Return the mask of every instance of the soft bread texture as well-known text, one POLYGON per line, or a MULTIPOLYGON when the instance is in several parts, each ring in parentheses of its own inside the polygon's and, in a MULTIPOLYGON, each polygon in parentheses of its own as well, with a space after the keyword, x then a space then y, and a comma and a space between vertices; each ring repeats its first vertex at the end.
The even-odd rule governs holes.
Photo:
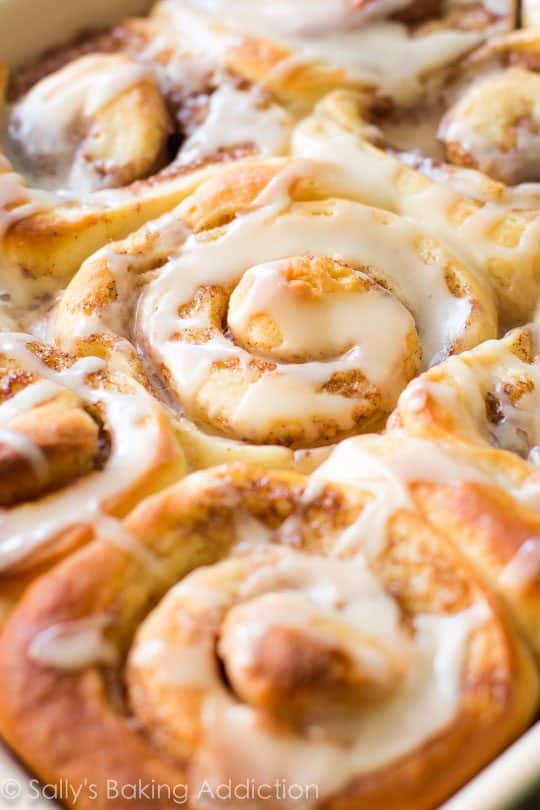
POLYGON ((192 465, 199 467, 247 453, 274 466, 314 463, 304 452, 322 448, 351 433, 381 427, 408 381, 431 363, 448 354, 458 352, 496 334, 496 318, 490 290, 438 242, 407 220, 358 203, 346 172, 327 164, 291 160, 234 167, 203 186, 174 211, 119 243, 107 246, 84 264, 61 298, 56 314, 55 335, 60 344, 74 353, 108 357, 142 379, 157 379, 181 416, 179 426, 192 465), (383 321, 387 330, 383 341, 379 329, 383 321), (318 324, 328 324, 318 335, 318 324))
MULTIPOLYGON (((256 784, 282 774, 282 751, 287 750, 286 776, 292 782, 316 783, 326 807, 386 807, 398 797, 401 808, 433 808, 517 735, 529 721, 536 707, 537 675, 503 612, 449 545, 410 504, 397 510, 377 548, 361 526, 371 513, 369 494, 347 485, 239 464, 197 473, 142 504, 123 522, 133 546, 120 547, 105 535, 63 562, 29 590, 4 627, 0 640, 0 726, 5 737, 32 770, 47 782, 62 778, 77 784, 86 778, 98 787, 98 799, 82 794, 70 807, 107 807, 106 779, 188 786, 192 807, 202 780, 252 778, 256 784), (410 686, 423 669, 413 650, 425 631, 440 644, 453 637, 459 649, 457 670, 447 662, 445 698, 416 715, 396 758, 384 746, 397 737, 394 723, 376 744, 378 767, 346 754, 352 744, 365 752, 361 735, 401 701, 411 699, 410 686), (361 621, 362 601, 370 593, 371 622, 361 621), (127 704, 117 700, 127 683, 127 704), (372 636, 375 617, 380 624, 378 637, 372 636), (449 713, 438 713, 450 699, 449 713), (309 737, 313 722, 319 736, 309 737), (85 720, 74 727, 73 715, 85 720), (388 625, 399 635, 388 637, 388 625)), ((175 803, 163 790, 160 798, 138 798, 136 807, 171 808, 175 803)), ((428 668, 425 688, 436 688, 436 670, 428 668)))
POLYGON ((480 15, 452 2, 446 16, 430 3, 415 8, 414 20, 409 15, 411 4, 370 4, 370 9, 334 7, 313 9, 307 21, 303 9, 299 10, 308 28, 287 42, 265 20, 265 9, 251 9, 264 30, 252 31, 250 16, 223 22, 218 3, 213 16, 198 9, 198 4, 161 0, 148 18, 127 20, 111 33, 58 53, 24 72, 14 87, 27 92, 15 105, 11 129, 28 166, 39 175, 63 165, 61 189, 73 187, 77 193, 69 202, 55 194, 43 195, 4 161, 0 178, 0 256, 35 275, 69 276, 91 252, 112 239, 118 239, 177 204, 209 173, 208 162, 216 169, 222 161, 252 154, 282 154, 287 152, 291 126, 298 115, 306 114, 321 97, 333 89, 347 87, 360 91, 367 107, 377 102, 380 93, 393 95, 394 88, 380 87, 377 80, 389 74, 399 83, 404 65, 411 66, 401 91, 408 97, 417 95, 433 73, 439 73, 494 32, 513 25, 513 3, 494 15, 484 3, 480 15), (338 65, 332 61, 343 51, 354 54, 366 46, 374 58, 382 52, 404 49, 404 58, 367 72, 348 64, 338 65), (167 168, 166 136, 176 128, 184 143, 167 168), (325 38, 335 31, 345 39, 342 47, 325 38), (317 14, 322 11, 326 25, 317 33, 317 14), (100 104, 94 88, 109 87, 100 104), (63 103, 71 110, 71 118, 62 112, 63 103), (131 127, 116 126, 129 118, 131 127), (73 151, 72 135, 75 131, 77 143, 73 151))

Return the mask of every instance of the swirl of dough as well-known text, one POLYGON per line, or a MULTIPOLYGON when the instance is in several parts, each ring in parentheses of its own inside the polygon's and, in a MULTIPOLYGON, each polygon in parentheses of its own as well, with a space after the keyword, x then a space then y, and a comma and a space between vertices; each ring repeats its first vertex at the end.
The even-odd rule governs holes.
POLYGON ((62 353, 28 336, 18 333, 1 333, 0 338, 0 373, 1 387, 0 410, 0 549, 1 591, 9 590, 20 573, 35 575, 36 566, 55 558, 91 538, 91 527, 114 522, 112 516, 125 514, 140 499, 178 478, 184 471, 183 457, 164 412, 147 392, 130 378, 108 369, 102 360, 90 357, 79 359, 62 353))
POLYGON ((120 353, 136 371, 143 355, 146 374, 162 380, 176 408, 203 431, 250 445, 276 445, 307 450, 383 423, 405 385, 422 368, 495 334, 495 320, 490 298, 472 275, 431 237, 404 219, 331 194, 331 189, 347 191, 347 179, 328 165, 294 162, 237 168, 206 185, 175 212, 143 229, 125 242, 110 246, 88 260, 69 286, 58 307, 55 337, 76 353, 120 353), (215 226, 216 218, 228 224, 215 226), (189 222, 199 231, 189 232, 189 222))
MULTIPOLYGON (((376 552, 361 525, 372 495, 335 483, 238 464, 197 473, 140 505, 122 524, 135 543, 156 557, 153 571, 127 549, 100 539, 65 560, 32 589, 9 618, 0 639, 0 727, 4 736, 37 774, 76 783, 82 773, 98 787, 95 797, 78 801, 78 809, 106 808, 105 780, 156 782, 164 788, 153 808, 173 808, 165 786, 186 785, 193 807, 215 806, 204 785, 294 785, 304 786, 306 807, 355 808, 360 802, 386 808, 397 790, 403 810, 426 810, 442 801, 531 720, 537 702, 537 677, 526 652, 501 611, 452 549, 409 504, 395 514, 387 540, 376 552), (41 744, 29 684, 39 684, 41 717, 54 732, 47 747, 41 744), (86 718, 79 728, 73 724, 72 710, 86 718), (116 704, 114 695, 126 691, 127 703, 116 704)), ((275 808, 291 808, 296 797, 286 791, 271 796, 275 808)), ((254 792, 252 807, 261 808, 268 796, 254 792)))
POLYGON ((447 159, 454 164, 476 169, 499 181, 511 185, 540 180, 539 164, 540 154, 540 120, 537 103, 540 98, 540 39, 534 31, 519 32, 488 44, 470 57, 463 67, 457 100, 444 115, 437 134, 444 145, 447 159))
POLYGON ((294 131, 293 154, 305 159, 334 160, 349 172, 350 182, 356 184, 358 197, 361 201, 410 218, 429 231, 479 274, 495 290, 503 323, 512 326, 531 319, 539 295, 540 237, 540 187, 535 183, 511 189, 480 172, 439 162, 413 152, 398 152, 385 141, 382 133, 362 117, 363 107, 353 92, 339 91, 328 96, 294 131))
POLYGON ((533 324, 513 331, 501 339, 489 341, 457 357, 449 359, 415 379, 402 394, 388 425, 389 436, 372 441, 367 451, 379 457, 383 454, 389 470, 402 482, 431 520, 457 544, 461 552, 469 557, 506 601, 539 657, 540 653, 540 474, 538 470, 540 427, 538 421, 540 328, 533 324))

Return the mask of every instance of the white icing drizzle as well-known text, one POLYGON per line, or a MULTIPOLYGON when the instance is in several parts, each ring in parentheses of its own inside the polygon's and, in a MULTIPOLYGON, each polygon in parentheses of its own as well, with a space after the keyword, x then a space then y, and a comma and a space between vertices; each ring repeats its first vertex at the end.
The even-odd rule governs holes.
POLYGON ((90 473, 59 491, 22 505, 0 511, 0 571, 21 559, 35 548, 58 533, 73 526, 89 523, 101 515, 102 507, 111 498, 128 489, 151 467, 159 435, 159 407, 142 387, 130 382, 130 391, 123 392, 107 386, 89 385, 86 376, 104 368, 103 360, 91 357, 78 360, 72 366, 57 370, 49 368, 36 357, 25 344, 30 340, 26 335, 5 333, 0 336, 0 352, 16 360, 20 367, 39 375, 44 379, 28 386, 0 405, 0 424, 5 424, 17 414, 49 399, 64 388, 75 391, 84 401, 99 408, 112 440, 111 452, 103 470, 90 473))
POLYGON ((214 76, 223 64, 223 51, 218 49, 216 44, 201 28, 194 14, 191 20, 193 27, 184 26, 178 27, 174 23, 178 22, 176 15, 169 20, 173 24, 151 29, 148 38, 138 52, 138 58, 150 67, 163 93, 167 96, 180 91, 186 96, 207 92, 209 78, 214 76), (187 36, 189 32, 193 33, 189 40, 187 36))
MULTIPOLYGON (((375 277, 387 280, 397 299, 411 312, 423 345, 425 366, 449 348, 464 330, 472 308, 468 298, 455 298, 447 288, 442 264, 423 262, 414 248, 420 234, 410 222, 396 219, 384 224, 377 212, 358 204, 337 199, 326 205, 324 216, 312 216, 310 207, 294 206, 279 214, 267 198, 263 199, 268 206, 242 216, 212 237, 191 235, 143 292, 137 310, 137 327, 156 361, 168 369, 183 405, 187 408, 215 362, 233 357, 247 368, 251 355, 219 333, 201 345, 174 338, 180 329, 205 329, 209 322, 198 313, 179 317, 177 309, 190 301, 201 284, 227 286, 237 284, 246 270, 263 276, 278 273, 282 265, 272 264, 292 256, 309 255, 336 258, 354 267, 372 267, 375 277), (261 261, 268 264, 266 270, 256 270, 261 261)), ((391 387, 385 394, 389 403, 404 385, 400 370, 405 336, 414 324, 391 296, 381 294, 377 298, 364 295, 362 308, 350 309, 342 326, 343 333, 355 336, 355 345, 335 360, 289 364, 278 363, 276 369, 250 385, 238 403, 234 417, 240 431, 245 418, 262 428, 272 417, 292 419, 308 411, 341 420, 345 429, 350 428, 351 401, 328 393, 313 392, 335 373, 359 368, 373 383, 391 387)), ((264 311, 267 284, 253 285, 259 299, 256 306, 264 311)), ((286 302, 278 303, 279 313, 292 329, 286 302)), ((82 312, 78 329, 87 330, 82 312)))
MULTIPOLYGON (((537 364, 524 361, 511 350, 517 335, 511 331, 507 338, 485 342, 470 352, 448 359, 444 365, 444 377, 439 380, 430 379, 428 374, 412 382, 400 399, 399 410, 405 418, 408 432, 417 430, 415 412, 408 404, 423 392, 446 414, 445 420, 449 431, 471 442, 471 448, 488 446, 518 454, 531 463, 531 467, 509 464, 494 464, 480 452, 474 464, 482 477, 505 490, 518 502, 540 513, 540 476, 534 466, 540 428, 538 400, 540 393, 540 372, 537 364), (495 397, 497 418, 493 421, 487 418, 486 396, 489 392, 495 397)), ((526 330, 538 346, 538 326, 529 324, 526 330)), ((421 422, 417 432, 422 432, 421 422)))
POLYGON ((22 219, 51 208, 57 203, 57 197, 47 192, 30 188, 25 185, 22 177, 12 170, 11 165, 0 155, 0 240, 11 226, 22 219))
POLYGON ((417 511, 409 493, 408 485, 417 481, 424 481, 446 485, 458 485, 464 482, 488 483, 490 479, 481 469, 464 460, 459 459, 441 445, 422 439, 396 435, 380 441, 374 437, 354 437, 339 444, 328 459, 312 474, 311 480, 317 482, 336 482, 357 487, 372 496, 356 522, 344 531, 337 544, 343 554, 363 548, 368 558, 375 557, 384 547, 387 534, 388 521, 400 510, 417 511))
POLYGON ((102 249, 119 294, 114 302, 89 310, 78 303, 79 292, 61 311, 63 334, 71 340, 105 332, 122 343, 135 299, 139 295, 131 337, 140 343, 150 360, 166 370, 174 393, 189 418, 208 420, 221 432, 200 395, 216 364, 227 361, 237 364, 244 385, 234 402, 213 400, 214 410, 226 408, 226 434, 241 435, 259 443, 268 441, 268 425, 276 420, 305 424, 306 411, 346 432, 355 426, 357 400, 324 387, 335 374, 362 373, 379 397, 378 414, 389 411, 414 370, 415 331, 420 339, 424 368, 466 340, 473 304, 469 296, 455 297, 448 288, 444 271, 452 258, 441 249, 421 254, 426 236, 414 224, 348 200, 333 199, 322 202, 291 204, 289 190, 295 179, 315 173, 319 179, 346 194, 350 185, 344 172, 330 163, 320 164, 302 160, 288 162, 265 187, 250 210, 225 227, 200 234, 189 234, 173 213, 156 221, 161 241, 166 240, 170 259, 140 292, 135 282, 139 258, 126 250, 102 249), (293 261, 315 261, 321 257, 349 265, 368 286, 363 293, 323 294, 315 307, 296 300, 295 285, 288 282, 287 267, 293 261), (258 348, 246 342, 244 332, 247 318, 270 315, 283 335, 282 346, 269 355, 261 349, 260 356, 271 362, 255 377, 249 369, 258 348), (236 340, 213 326, 207 308, 183 309, 202 287, 218 287, 231 294, 227 318, 236 340), (182 337, 194 332, 203 336, 198 342, 182 337), (279 350, 289 352, 291 362, 283 362, 279 350))
MULTIPOLYGON (((338 792, 356 777, 381 767, 417 748, 451 724, 460 706, 460 681, 469 635, 490 616, 485 604, 478 603, 455 615, 418 615, 414 617, 412 638, 401 626, 399 608, 359 557, 353 562, 305 555, 289 550, 275 550, 253 557, 235 558, 195 572, 173 589, 142 628, 131 654, 130 666, 137 679, 136 689, 145 689, 145 705, 193 688, 200 690, 201 729, 198 746, 191 759, 193 796, 204 779, 216 784, 224 777, 240 783, 248 776, 258 784, 284 778, 288 783, 317 784, 319 795, 310 799, 308 806, 338 792), (292 731, 277 734, 262 720, 261 711, 231 694, 224 686, 216 664, 212 623, 205 625, 205 611, 215 611, 218 605, 228 614, 219 648, 228 672, 241 676, 250 666, 261 638, 272 628, 292 628, 326 644, 342 646, 375 689, 382 683, 393 687, 384 698, 366 702, 343 718, 335 706, 336 716, 303 734, 292 731), (200 634, 183 643, 177 630, 172 638, 166 635, 166 616, 182 627, 183 615, 199 617, 200 634)), ((168 716, 155 704, 158 724, 168 716)), ((275 806, 288 807, 287 799, 281 799, 275 806)))
POLYGON ((295 35, 309 39, 347 31, 361 27, 373 17, 384 17, 409 5, 412 0, 380 0, 358 6, 348 0, 312 0, 308 3, 303 0, 276 0, 269 6, 257 0, 247 5, 241 0, 213 0, 190 0, 192 6, 219 17, 236 22, 246 30, 264 32, 266 36, 279 37, 295 35))
POLYGON ((246 271, 241 280, 241 288, 248 287, 247 292, 239 303, 235 292, 229 306, 228 323, 234 334, 240 335, 246 331, 252 317, 263 313, 269 316, 278 327, 282 338, 278 348, 279 352, 315 357, 342 354, 344 346, 362 345, 364 351, 366 368, 375 371, 372 378, 379 384, 385 377, 380 370, 391 367, 395 362, 396 345, 410 331, 414 330, 414 320, 405 309, 395 304, 390 295, 378 288, 369 291, 339 292, 327 296, 328 302, 324 309, 319 305, 304 305, 300 296, 293 293, 287 282, 287 272, 291 263, 286 259, 254 266, 246 271), (393 322, 389 340, 380 334, 380 324, 393 322), (321 321, 325 324, 324 332, 320 329, 321 321), (376 358, 369 355, 376 352, 376 358))
POLYGON ((510 561, 504 568, 498 577, 500 584, 513 590, 520 591, 527 589, 540 575, 540 540, 536 538, 531 538, 524 541, 510 561))
POLYGON ((477 168, 504 182, 514 184, 523 180, 539 180, 538 164, 540 160, 540 137, 538 130, 540 123, 537 101, 540 91, 540 76, 518 67, 477 79, 465 92, 443 117, 438 130, 438 137, 447 144, 456 143, 474 160, 477 168), (497 126, 490 125, 490 116, 499 122, 497 126), (493 109, 499 102, 501 107, 493 109))
POLYGON ((0 425, 5 428, 12 420, 12 419, 20 414, 25 413, 55 397, 62 390, 61 385, 50 379, 40 379, 21 389, 13 396, 3 402, 0 406, 0 425))
POLYGON ((131 532, 126 527, 122 521, 114 517, 101 512, 96 517, 94 522, 96 538, 110 542, 129 554, 141 562, 145 570, 159 575, 161 568, 158 557, 151 552, 148 548, 141 544, 138 538, 131 532))
MULTIPOLYGON (((471 205, 467 216, 457 222, 452 213, 466 202, 476 200, 475 185, 467 182, 463 191, 454 186, 453 180, 464 181, 464 169, 454 173, 437 171, 429 173, 429 177, 436 182, 417 184, 415 189, 410 182, 403 191, 402 185, 403 165, 396 157, 378 149, 322 115, 316 114, 299 125, 295 130, 293 138, 293 154, 304 158, 323 161, 334 160, 347 169, 351 178, 363 192, 363 202, 409 217, 448 246, 472 268, 482 272, 483 282, 479 272, 477 281, 486 287, 485 294, 490 296, 485 280, 486 274, 493 279, 490 268, 499 266, 513 269, 504 285, 504 298, 517 301, 523 310, 523 288, 536 289, 534 271, 540 236, 540 218, 535 217, 523 222, 523 230, 517 243, 506 244, 500 239, 496 240, 493 235, 509 215, 509 207, 514 203, 514 196, 508 195, 498 200, 487 194, 488 185, 484 184, 483 204, 476 209, 471 205)), ((538 195, 530 183, 527 188, 516 194, 519 209, 528 207, 527 198, 538 195)), ((513 318, 518 317, 516 306, 513 318)), ((471 172, 477 178, 482 176, 471 172)))
MULTIPOLYGON (((444 378, 433 381, 428 375, 412 382, 400 399, 400 408, 404 411, 414 411, 414 398, 429 394, 452 418, 452 422, 460 434, 475 442, 487 442, 496 447, 516 453, 534 463, 538 454, 536 448, 540 440, 540 371, 537 364, 523 361, 511 350, 516 334, 511 332, 507 338, 485 342, 470 352, 457 357, 448 358, 444 365, 444 378), (496 399, 497 419, 488 421, 486 410, 486 397, 489 393, 496 399), (530 387, 524 390, 523 383, 530 387)), ((532 324, 525 328, 538 340, 538 328, 532 324)))
POLYGON ((83 191, 92 190, 91 178, 85 174, 85 162, 74 158, 76 143, 73 139, 71 130, 77 122, 86 122, 123 92, 151 76, 148 68, 121 54, 94 54, 81 57, 41 80, 12 108, 10 132, 15 142, 19 142, 29 158, 39 158, 41 163, 54 156, 54 170, 51 178, 47 178, 46 171, 40 171, 40 182, 51 183, 55 187, 63 183, 70 187, 83 191), (59 175, 60 171, 65 171, 65 176, 59 175))
POLYGON ((106 615, 96 615, 78 620, 64 621, 39 632, 31 641, 28 650, 28 654, 31 659, 51 668, 68 671, 73 671, 97 664, 113 665, 118 659, 118 651, 114 644, 104 636, 104 632, 109 620, 106 615))
POLYGON ((209 157, 228 148, 245 145, 253 145, 261 155, 280 155, 286 152, 292 127, 292 119, 284 109, 268 100, 258 88, 240 89, 225 80, 218 89, 211 95, 208 112, 204 121, 182 145, 178 157, 180 164, 186 164, 209 157))
POLYGON ((291 14, 291 3, 268 3, 263 0, 253 0, 248 4, 240 0, 189 0, 192 7, 213 15, 240 31, 274 39, 285 44, 308 61, 321 61, 344 68, 353 77, 376 83, 401 101, 410 100, 420 92, 425 74, 454 61, 480 42, 486 32, 465 31, 450 28, 420 32, 412 37, 404 24, 377 19, 366 25, 370 18, 384 16, 409 4, 401 0, 367 4, 366 8, 356 8, 351 4, 336 0, 332 3, 319 2, 315 4, 296 3, 297 11, 291 14))

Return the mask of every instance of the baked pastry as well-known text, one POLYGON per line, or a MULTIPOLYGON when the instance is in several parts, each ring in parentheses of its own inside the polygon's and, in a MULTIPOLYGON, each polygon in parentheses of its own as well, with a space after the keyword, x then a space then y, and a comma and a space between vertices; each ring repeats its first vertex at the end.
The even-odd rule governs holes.
POLYGON ((450 354, 464 350, 496 334, 496 317, 490 291, 433 238, 406 219, 355 202, 356 188, 346 173, 329 164, 290 161, 236 166, 209 181, 175 210, 119 243, 108 246, 85 262, 66 290, 56 310, 55 337, 61 346, 78 355, 106 356, 152 384, 183 416, 178 425, 192 466, 204 466, 241 455, 276 466, 313 465, 321 455, 312 451, 352 433, 382 427, 407 382, 424 368, 450 354), (386 334, 382 341, 379 326, 384 322, 386 334))
MULTIPOLYGON (((293 18, 278 7, 229 5, 230 15, 222 15, 219 3, 210 10, 207 4, 160 0, 149 17, 127 20, 110 32, 85 39, 17 72, 10 82, 7 135, 0 159, 0 260, 10 269, 1 282, 13 305, 3 302, 1 328, 35 331, 32 324, 18 319, 12 310, 33 309, 47 297, 49 301, 88 255, 110 240, 121 238, 173 207, 230 159, 287 154, 292 127, 328 90, 346 86, 360 91, 365 109, 387 108, 389 98, 416 97, 427 81, 491 34, 513 26, 513 7, 509 1, 494 12, 490 4, 451 3, 443 10, 438 3, 394 3, 344 4, 335 0, 310 9, 309 21, 300 7, 291 32, 286 21, 293 18), (380 55, 390 54, 395 66, 379 63, 380 55), (370 55, 365 65, 356 63, 359 51, 370 55), (347 54, 344 64, 337 57, 347 54)), ((0 87, 8 87, 5 71, 0 77, 0 87)))
POLYGON ((402 396, 389 424, 403 427, 407 432, 420 435, 428 431, 440 442, 473 444, 479 453, 494 457, 502 453, 507 462, 522 468, 522 459, 529 462, 525 467, 530 471, 534 466, 540 441, 536 417, 538 392, 540 388, 539 357, 540 328, 536 323, 510 331, 503 339, 487 341, 473 350, 444 362, 417 378, 402 396))
POLYGON ((117 806, 133 805, 134 797, 121 794, 126 784, 160 785, 160 791, 135 795, 136 808, 173 808, 181 792, 190 807, 212 807, 221 800, 219 784, 229 787, 234 805, 237 790, 248 789, 251 807, 263 806, 262 789, 279 809, 302 797, 306 806, 387 808, 398 799, 402 810, 433 808, 524 728, 537 706, 538 678, 527 654, 499 607, 443 538, 410 506, 403 503, 377 548, 363 524, 374 513, 367 494, 340 484, 238 464, 197 473, 142 504, 123 522, 124 529, 154 565, 103 537, 70 557, 35 584, 10 616, 0 638, 0 730, 29 767, 46 782, 94 786, 67 797, 67 807, 108 808, 113 786, 117 806), (85 719, 75 726, 73 716, 85 719))
POLYGON ((156 172, 164 165, 171 127, 170 118, 158 84, 150 69, 125 54, 87 54, 42 79, 8 109, 11 138, 5 145, 9 155, 1 157, 0 174, 0 248, 3 264, 28 270, 34 277, 53 276, 64 282, 85 257, 107 241, 124 235, 147 220, 172 207, 196 186, 197 178, 208 173, 156 172), (118 125, 126 115, 130 121, 129 131, 118 125), (21 174, 13 166, 21 166, 21 174))
POLYGON ((304 158, 340 161, 356 182, 359 198, 365 202, 411 218, 433 234, 490 282, 497 295, 502 321, 507 325, 517 325, 532 317, 539 293, 537 269, 540 261, 539 187, 535 184, 511 188, 475 170, 436 161, 419 152, 396 152, 396 146, 385 141, 383 132, 365 119, 363 106, 352 92, 338 91, 322 101, 315 113, 300 124, 294 134, 293 153, 304 158))
MULTIPOLYGON (((111 536, 118 517, 130 510, 138 501, 181 476, 185 470, 183 457, 165 413, 158 403, 134 379, 107 369, 105 363, 97 358, 74 358, 21 333, 0 333, 0 506, 2 511, 0 533, 0 599, 16 593, 25 582, 53 561, 89 539, 94 531, 105 527, 111 536)), ((117 532, 120 543, 122 535, 121 527, 117 532)))

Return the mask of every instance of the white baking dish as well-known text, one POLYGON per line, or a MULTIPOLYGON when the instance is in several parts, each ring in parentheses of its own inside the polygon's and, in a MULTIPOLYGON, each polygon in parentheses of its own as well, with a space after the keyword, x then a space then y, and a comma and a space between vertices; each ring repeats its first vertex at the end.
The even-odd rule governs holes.
MULTIPOLYGON (((14 65, 22 63, 47 49, 65 42, 81 31, 96 29, 109 25, 127 15, 143 12, 150 4, 150 0, 0 0, 0 61, 14 65)), ((532 810, 540 807, 540 722, 526 734, 446 804, 443 810, 532 810)), ((0 808, 22 808, 26 810, 52 810, 54 803, 37 797, 36 781, 31 779, 6 751, 0 749, 0 808)))

